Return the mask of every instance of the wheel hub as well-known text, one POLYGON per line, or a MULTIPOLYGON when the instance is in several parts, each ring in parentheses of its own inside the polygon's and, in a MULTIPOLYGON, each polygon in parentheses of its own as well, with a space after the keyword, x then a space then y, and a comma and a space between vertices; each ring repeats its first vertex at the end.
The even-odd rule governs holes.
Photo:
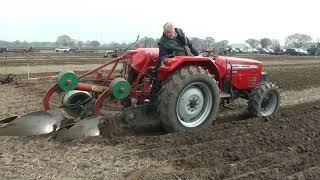
POLYGON ((271 91, 267 93, 262 102, 261 107, 261 113, 264 117, 265 116, 271 115, 274 111, 276 107, 277 98, 275 93, 272 91, 271 91))
POLYGON ((209 89, 205 84, 198 82, 199 83, 194 83, 185 88, 181 94, 177 102, 177 109, 176 107, 178 119, 181 123, 182 124, 187 127, 195 127, 202 123, 207 117, 209 114, 210 110, 212 106, 212 95, 209 89))
POLYGON ((187 105, 191 107, 189 108, 196 109, 196 107, 198 104, 198 99, 194 98, 193 99, 188 101, 191 102, 187 105))
POLYGON ((197 116, 200 112, 203 105, 203 101, 204 99, 202 93, 200 89, 196 87, 192 87, 192 88, 187 89, 183 94, 178 105, 179 105, 179 110, 181 118, 188 122, 193 118, 197 116))

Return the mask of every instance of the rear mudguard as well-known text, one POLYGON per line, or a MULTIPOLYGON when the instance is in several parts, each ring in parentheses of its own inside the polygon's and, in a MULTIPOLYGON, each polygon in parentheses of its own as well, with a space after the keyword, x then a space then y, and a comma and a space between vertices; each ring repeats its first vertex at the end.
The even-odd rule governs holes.
POLYGON ((220 90, 222 86, 221 79, 221 74, 219 69, 215 63, 215 61, 209 58, 196 56, 197 57, 187 56, 175 56, 175 57, 164 60, 163 64, 159 69, 157 75, 158 79, 162 81, 166 80, 170 74, 184 66, 189 66, 193 65, 197 66, 201 66, 208 70, 210 73, 215 75, 215 80, 219 82, 219 88, 220 90))

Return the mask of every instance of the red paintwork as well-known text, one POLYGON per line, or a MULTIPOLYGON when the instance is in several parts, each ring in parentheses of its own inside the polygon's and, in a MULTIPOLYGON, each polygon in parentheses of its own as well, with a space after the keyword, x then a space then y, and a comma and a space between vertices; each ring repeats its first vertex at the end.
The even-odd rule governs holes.
MULTIPOLYGON (((222 79, 227 78, 225 79, 231 80, 232 87, 239 90, 247 90, 255 88, 261 81, 262 62, 254 60, 231 57, 217 56, 212 59, 205 57, 178 56, 164 60, 163 65, 158 69, 157 76, 159 80, 164 81, 172 73, 182 67, 188 65, 196 65, 201 66, 208 70, 210 73, 214 74, 215 79, 219 82, 219 88, 222 89, 222 79)), ((79 80, 86 76, 97 72, 107 66, 113 63, 113 67, 107 72, 105 80, 100 72, 97 76, 97 79, 101 81, 100 86, 94 86, 90 84, 85 84, 79 83, 75 89, 86 91, 97 91, 102 92, 96 101, 94 107, 95 114, 100 115, 100 109, 105 98, 111 95, 107 88, 110 84, 110 79, 111 75, 115 70, 116 65, 121 62, 125 64, 126 67, 124 72, 128 72, 130 66, 138 73, 137 78, 131 87, 131 98, 134 98, 140 102, 143 102, 145 98, 150 98, 150 91, 151 79, 147 73, 147 69, 154 64, 158 57, 159 52, 158 48, 140 48, 128 51, 120 56, 113 59, 86 73, 78 78, 79 80), (127 62, 126 58, 129 58, 131 64, 126 65, 127 62)), ((50 98, 55 92, 59 93, 61 91, 57 84, 48 90, 43 98, 43 105, 45 110, 50 110, 49 104, 50 98)))
POLYGON ((52 95, 57 92, 61 92, 60 88, 59 88, 58 84, 53 85, 51 88, 48 89, 43 98, 43 104, 45 111, 46 111, 50 110, 50 106, 49 102, 52 95))
POLYGON ((110 79, 111 75, 114 71, 117 66, 117 65, 119 61, 120 60, 117 61, 114 63, 112 68, 110 72, 109 70, 108 76, 107 74, 106 81, 108 81, 110 79))
POLYGON ((95 102, 94 107, 94 112, 96 116, 100 116, 101 115, 100 110, 100 109, 102 106, 102 104, 103 102, 110 93, 109 94, 109 90, 104 91, 102 94, 101 93, 95 102))
MULTIPOLYGON (((105 67, 111 64, 117 63, 124 58, 129 56, 130 52, 126 53, 124 53, 124 54, 118 57, 114 58, 111 60, 99 66, 94 69, 87 72, 78 78, 79 79, 80 79, 96 72, 103 69, 105 67)), ((113 72, 114 71, 110 71, 107 76, 108 78, 110 73, 110 76, 113 72)))
POLYGON ((255 60, 247 59, 232 57, 216 56, 214 62, 217 67, 218 67, 219 71, 222 74, 219 76, 224 77, 229 76, 230 78, 231 72, 232 69, 232 76, 231 78, 232 86, 239 90, 250 89, 251 89, 257 86, 261 82, 262 64, 260 61, 255 60))
POLYGON ((150 58, 149 62, 146 65, 146 67, 149 67, 153 65, 154 61, 156 61, 158 57, 159 53, 159 49, 157 48, 139 48, 132 51, 133 52, 131 56, 130 55, 131 65, 137 72, 143 72, 143 70, 146 70, 142 68, 145 66, 145 62, 150 58))
MULTIPOLYGON (((55 84, 55 85, 48 89, 43 98, 43 102, 44 110, 46 111, 50 110, 50 104, 49 104, 51 96, 55 93, 58 93, 63 91, 59 88, 58 84, 55 84)), ((95 103, 94 107, 94 111, 96 116, 100 116, 101 115, 100 110, 102 104, 106 97, 110 94, 109 91, 110 90, 105 90, 104 92, 100 94, 95 103)), ((89 92, 92 92, 93 89, 92 88, 93 85, 89 84, 87 84, 79 83, 75 89, 89 92)))
MULTIPOLYGON (((201 57, 197 56, 198 57, 186 56, 176 56, 176 57, 165 59, 162 66, 159 69, 157 74, 159 79, 163 81, 164 80, 174 71, 183 66, 188 65, 197 65, 205 67, 205 69, 207 69, 213 74, 215 74, 215 79, 219 82, 221 82, 221 75, 220 71, 216 65, 215 65, 214 61, 209 58, 205 57, 201 57)), ((220 85, 222 84, 220 83, 219 83, 220 85)))
POLYGON ((91 84, 79 83, 75 88, 75 90, 79 90, 83 91, 92 92, 92 85, 91 84))
MULTIPOLYGON (((196 57, 188 56, 177 56, 175 57, 164 60, 163 65, 159 68, 157 76, 160 80, 164 80, 173 72, 179 68, 185 65, 199 65, 204 67, 210 71, 211 73, 215 74, 215 79, 219 82, 220 90, 222 85, 222 78, 231 78, 232 85, 237 89, 241 90, 246 89, 251 89, 257 86, 261 81, 261 76, 262 66, 261 62, 254 60, 231 57, 217 56, 213 59, 205 57, 194 56, 196 57), (231 69, 232 71, 232 77, 231 74, 231 69)), ((158 48, 141 48, 134 50, 135 53, 130 57, 132 66, 138 73, 144 73, 147 68, 152 65, 154 61, 158 59, 158 48)))

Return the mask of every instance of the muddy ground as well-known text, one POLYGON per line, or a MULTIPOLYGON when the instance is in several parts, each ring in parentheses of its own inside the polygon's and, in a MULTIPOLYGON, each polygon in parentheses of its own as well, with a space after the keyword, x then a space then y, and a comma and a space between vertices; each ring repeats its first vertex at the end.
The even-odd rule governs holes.
MULTIPOLYGON (((271 80, 281 88, 282 96, 281 108, 276 116, 268 120, 237 115, 233 116, 219 116, 215 124, 207 129, 197 133, 153 134, 120 137, 115 140, 105 139, 98 137, 85 139, 63 144, 49 141, 50 136, 20 137, 0 137, 0 179, 61 179, 65 178, 84 179, 218 179, 320 179, 320 96, 319 63, 301 63, 290 65, 281 65, 282 60, 274 65, 264 65, 264 70, 269 72, 271 80)), ((23 81, 18 84, 0 85, 0 119, 16 114, 21 115, 30 111, 41 110, 41 99, 46 90, 53 83, 46 81, 23 81)), ((225 109, 221 114, 228 113, 225 109)))

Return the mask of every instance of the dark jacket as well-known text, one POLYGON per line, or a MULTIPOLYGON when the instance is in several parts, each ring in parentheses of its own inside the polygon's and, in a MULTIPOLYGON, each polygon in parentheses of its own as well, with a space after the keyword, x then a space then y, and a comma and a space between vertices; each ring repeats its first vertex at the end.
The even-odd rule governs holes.
POLYGON ((181 56, 187 56, 191 53, 188 53, 188 49, 185 49, 188 48, 193 55, 198 56, 199 54, 197 50, 193 47, 191 42, 190 41, 184 34, 181 29, 175 29, 177 33, 177 37, 174 40, 183 47, 187 46, 185 47, 183 51, 178 51, 171 48, 166 48, 166 47, 162 42, 164 41, 160 41, 164 38, 165 38, 165 35, 163 34, 159 42, 159 60, 161 60, 161 61, 167 57, 172 55, 181 56))

